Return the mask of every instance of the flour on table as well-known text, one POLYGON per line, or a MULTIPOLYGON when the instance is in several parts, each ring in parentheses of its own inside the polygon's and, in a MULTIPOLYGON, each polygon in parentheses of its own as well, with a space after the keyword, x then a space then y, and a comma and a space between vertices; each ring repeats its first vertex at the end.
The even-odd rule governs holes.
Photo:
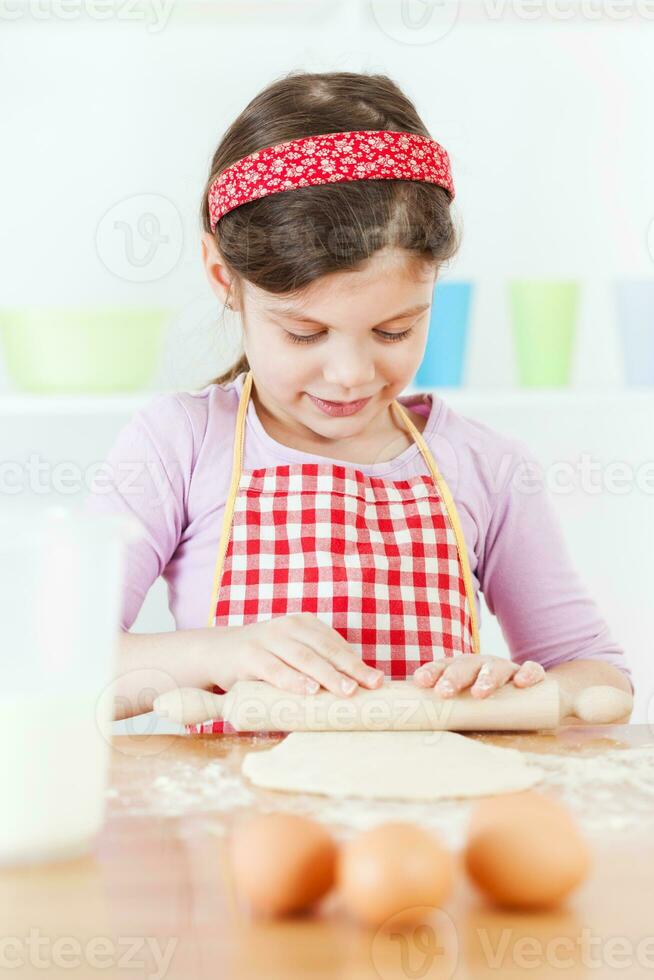
MULTIPOLYGON (((456 848, 463 843, 470 814, 477 800, 406 801, 368 800, 352 797, 327 797, 305 793, 286 793, 252 787, 240 772, 240 754, 236 753, 230 758, 179 760, 162 770, 155 759, 141 782, 127 791, 110 788, 107 793, 109 809, 116 815, 141 815, 150 818, 194 817, 200 815, 208 832, 222 835, 226 819, 238 819, 238 811, 285 811, 311 816, 329 826, 337 837, 346 837, 357 831, 391 820, 409 821, 439 833, 446 844, 456 848)), ((630 748, 617 748, 597 754, 588 752, 557 754, 520 752, 525 761, 543 771, 543 777, 535 789, 569 806, 583 831, 592 836, 603 836, 654 827, 654 744, 630 748)), ((257 744, 258 739, 248 739, 248 744, 257 744)))
POLYGON ((611 830, 621 831, 644 824, 654 824, 654 744, 624 749, 609 750, 597 755, 555 755, 532 753, 522 753, 528 761, 532 761, 545 771, 544 784, 556 791, 555 795, 576 812, 581 822, 589 832, 611 830))
POLYGON ((155 775, 137 790, 132 790, 130 795, 119 795, 113 788, 107 791, 107 797, 113 801, 113 809, 135 815, 162 816, 180 816, 198 813, 224 811, 252 805, 255 798, 252 792, 238 775, 230 771, 222 761, 214 760, 201 766, 194 762, 176 762, 163 774, 155 775))

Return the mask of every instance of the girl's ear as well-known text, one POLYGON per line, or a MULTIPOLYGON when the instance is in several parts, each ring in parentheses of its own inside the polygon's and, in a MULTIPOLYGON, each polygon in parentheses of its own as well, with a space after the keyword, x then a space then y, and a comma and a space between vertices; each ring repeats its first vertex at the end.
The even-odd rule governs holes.
POLYGON ((210 287, 221 303, 225 304, 230 291, 231 281, 229 272, 219 252, 213 234, 204 231, 201 236, 201 251, 204 268, 210 287))

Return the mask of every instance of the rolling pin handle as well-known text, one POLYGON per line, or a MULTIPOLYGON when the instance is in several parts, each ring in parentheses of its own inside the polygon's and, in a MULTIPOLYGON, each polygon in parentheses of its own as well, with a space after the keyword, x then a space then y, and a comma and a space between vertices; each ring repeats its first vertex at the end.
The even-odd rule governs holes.
POLYGON ((159 715, 181 724, 197 724, 213 718, 222 719, 224 695, 217 695, 200 688, 176 688, 162 694, 156 698, 153 704, 153 710, 159 715))
POLYGON ((574 716, 589 724, 601 725, 615 723, 623 719, 630 714, 633 708, 633 696, 618 688, 606 685, 598 685, 587 688, 579 693, 573 698, 562 687, 560 691, 561 705, 561 724, 565 716, 574 716))

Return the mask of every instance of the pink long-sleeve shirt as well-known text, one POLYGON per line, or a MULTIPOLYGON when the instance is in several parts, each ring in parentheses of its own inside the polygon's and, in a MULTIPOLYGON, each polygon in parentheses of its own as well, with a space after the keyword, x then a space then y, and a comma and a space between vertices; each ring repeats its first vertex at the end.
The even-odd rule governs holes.
MULTIPOLYGON (((593 659, 614 665, 631 678, 631 672, 598 609, 584 587, 572 563, 535 460, 525 444, 453 411, 440 397, 420 394, 400 396, 399 402, 428 417, 423 435, 453 496, 466 542, 478 613, 480 591, 488 607, 498 619, 513 661, 537 660, 546 668, 578 658, 593 659)), ((178 630, 208 626, 218 544, 231 475, 236 413, 245 375, 241 374, 230 385, 209 385, 196 392, 163 393, 153 396, 121 430, 84 504, 91 513, 127 513, 137 518, 143 535, 129 543, 121 626, 130 629, 153 582, 162 575, 168 586, 169 606, 178 630)), ((326 458, 282 445, 265 432, 251 398, 247 410, 243 469, 299 462, 324 462, 326 458)), ((336 459, 337 463, 389 480, 401 480, 430 472, 415 442, 390 461, 362 464, 336 459)), ((481 653, 493 654, 485 649, 481 632, 481 653)))

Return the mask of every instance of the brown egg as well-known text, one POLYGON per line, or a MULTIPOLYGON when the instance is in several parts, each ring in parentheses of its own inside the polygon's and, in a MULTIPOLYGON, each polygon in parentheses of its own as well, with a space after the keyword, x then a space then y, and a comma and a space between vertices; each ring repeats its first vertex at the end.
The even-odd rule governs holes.
POLYGON ((517 793, 490 798, 478 804, 471 817, 464 857, 465 867, 472 880, 495 903, 504 907, 531 909, 550 908, 562 901, 587 875, 590 865, 589 850, 568 810, 556 801, 533 791, 517 793))
POLYGON ((322 898, 334 884, 337 854, 336 842, 320 823, 298 815, 275 812, 254 817, 241 825, 233 832, 230 844, 230 854, 234 884, 238 897, 256 914, 264 916, 282 916, 304 910, 322 898))
POLYGON ((399 822, 381 824, 352 838, 342 846, 337 869, 337 886, 344 905, 351 915, 365 925, 377 927, 392 917, 394 925, 413 921, 420 912, 420 907, 439 907, 450 890, 453 880, 453 857, 432 834, 415 825, 399 822))

